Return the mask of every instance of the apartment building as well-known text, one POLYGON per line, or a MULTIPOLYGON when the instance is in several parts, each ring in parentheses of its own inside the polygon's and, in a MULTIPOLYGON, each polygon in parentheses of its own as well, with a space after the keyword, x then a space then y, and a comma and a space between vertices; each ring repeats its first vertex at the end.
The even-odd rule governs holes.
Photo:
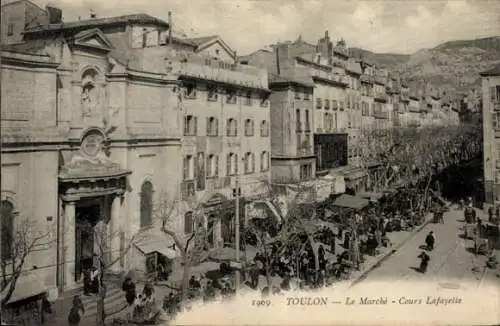
POLYGON ((26 28, 33 28, 39 26, 46 26, 50 23, 56 23, 60 20, 61 12, 59 9, 48 6, 45 10, 33 2, 26 0, 21 0, 3 4, 1 7, 1 44, 11 44, 22 43, 23 39, 23 33, 26 28))
POLYGON ((361 125, 362 133, 371 133, 375 128, 374 104, 375 90, 375 68, 372 64, 365 61, 361 61, 362 74, 360 78, 362 99, 361 110, 362 108, 362 123, 361 125))
MULTIPOLYGON (((266 193, 270 175, 271 143, 268 79, 267 71, 250 66, 237 63, 235 51, 223 40, 217 36, 177 39, 171 43, 172 51, 167 64, 171 73, 179 79, 182 104, 183 133, 182 142, 182 154, 181 213, 184 217, 184 232, 189 235, 195 227, 193 217, 198 205, 202 205, 205 211, 209 245, 217 248, 234 243, 234 221, 236 209, 236 196, 240 196, 246 201, 250 201, 266 193)), ((244 218, 244 203, 240 202, 240 218, 244 218)))
POLYGON ((485 199, 486 204, 491 205, 498 205, 500 202, 500 64, 492 69, 481 73, 482 81, 482 99, 483 107, 482 111, 483 125, 483 147, 485 199))
POLYGON ((270 97, 271 113, 272 117, 271 122, 271 179, 274 184, 295 184, 313 179, 315 175, 315 166, 316 162, 313 150, 314 141, 312 132, 313 124, 314 100, 313 96, 314 84, 309 75, 308 70, 297 68, 296 73, 288 77, 271 74, 269 82, 269 87, 272 92, 270 97))
POLYGON ((346 96, 347 102, 346 106, 348 111, 348 155, 349 165, 352 161, 355 165, 361 153, 359 146, 359 139, 361 136, 362 114, 361 105, 362 101, 361 90, 360 92, 361 86, 360 79, 362 72, 360 63, 355 60, 349 59, 346 65, 346 71, 349 82, 346 96))

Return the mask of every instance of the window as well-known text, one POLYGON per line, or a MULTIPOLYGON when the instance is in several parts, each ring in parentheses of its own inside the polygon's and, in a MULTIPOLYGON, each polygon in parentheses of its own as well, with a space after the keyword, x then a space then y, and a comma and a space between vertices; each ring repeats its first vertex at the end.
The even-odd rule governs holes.
POLYGON ((217 88, 213 86, 209 86, 207 90, 207 100, 210 101, 217 101, 218 99, 218 97, 217 88))
POLYGON ((351 101, 350 96, 347 96, 346 101, 346 108, 350 108, 351 106, 351 101))
POLYGON ((302 94, 298 92, 300 91, 295 91, 294 95, 295 99, 300 100, 302 99, 301 95, 302 94))
POLYGON ((348 114, 348 128, 352 128, 353 127, 352 124, 353 126, 352 120, 352 116, 350 112, 348 114))
POLYGON ((218 119, 214 117, 208 117, 207 120, 207 136, 218 136, 218 125, 219 127, 218 119))
POLYGON ((297 134, 297 140, 296 138, 297 148, 297 154, 300 154, 302 149, 302 138, 301 134, 297 134))
POLYGON ((227 174, 229 176, 238 174, 238 155, 234 153, 229 153, 226 160, 227 174))
POLYGON ((248 153, 245 153, 244 161, 244 165, 245 173, 251 173, 255 172, 255 154, 250 152, 246 152, 248 153))
POLYGON ((316 101, 316 108, 318 109, 322 109, 323 107, 323 102, 321 98, 317 98, 316 101))
POLYGON ((191 234, 194 230, 194 223, 193 212, 189 211, 190 212, 186 212, 184 216, 184 233, 187 234, 191 234))
POLYGON ((493 112, 492 116, 493 122, 493 128, 496 129, 500 129, 500 112, 493 112))
POLYGON ((254 136, 254 121, 250 119, 246 119, 245 122, 245 136, 254 136))
POLYGON ((237 98, 236 91, 231 89, 230 89, 228 90, 227 91, 226 102, 229 104, 235 104, 237 102, 237 98))
POLYGON ((251 92, 247 92, 245 98, 245 105, 252 105, 252 94, 251 92))
POLYGON ((190 115, 184 117, 184 135, 187 136, 196 136, 197 134, 197 117, 190 115))
POLYGON ((309 100, 311 99, 311 95, 306 91, 305 91, 303 99, 305 100, 309 100))
POLYGON ((6 200, 1 200, 1 221, 0 219, 1 226, 1 242, 2 240, 1 257, 2 261, 6 261, 13 258, 14 234, 14 219, 15 215, 14 210, 14 205, 10 201, 6 200))
POLYGON ((185 86, 185 97, 189 99, 196 99, 196 85, 190 84, 189 84, 185 86))
POLYGON ((269 168, 269 155, 267 151, 263 151, 262 153, 261 151, 260 164, 260 171, 267 171, 269 168))
POLYGON ((325 110, 329 110, 330 108, 330 100, 326 99, 325 98, 324 105, 325 110))
POLYGON ((227 120, 226 130, 227 136, 229 136, 233 137, 237 136, 237 123, 235 119, 231 118, 227 120))
POLYGON ((261 96, 260 101, 260 106, 263 107, 267 107, 269 103, 269 96, 266 94, 265 96, 261 96))
POLYGON ((311 178, 312 174, 312 164, 304 164, 300 166, 300 179, 303 180, 307 180, 311 178))
POLYGON ((495 102, 496 101, 500 101, 500 86, 495 86, 497 87, 490 87, 490 97, 491 101, 495 102))
POLYGON ((302 131, 301 118, 301 114, 300 109, 296 109, 296 130, 297 132, 301 132, 302 131))
POLYGON ((192 156, 190 155, 189 155, 185 157, 183 163, 183 180, 193 180, 194 178, 194 160, 192 156))
POLYGON ((261 137, 269 137, 269 125, 267 121, 266 120, 262 120, 261 125, 260 131, 261 137))
POLYGON ((13 23, 9 23, 8 25, 8 29, 7 34, 8 36, 12 36, 14 33, 14 25, 13 23))
POLYGON ((305 112, 305 130, 306 132, 310 132, 311 131, 310 116, 309 110, 306 109, 305 112))
POLYGON ((337 100, 332 100, 332 108, 333 110, 337 110, 338 108, 338 104, 337 100))
POLYGON ((344 109, 344 101, 339 101, 339 108, 342 112, 344 109))
POLYGON ((215 155, 212 154, 207 156, 207 165, 206 163, 207 175, 209 177, 217 177, 219 174, 219 157, 216 155, 215 155))
POLYGON ((153 186, 151 182, 147 181, 142 184, 141 188, 140 199, 140 227, 142 228, 147 227, 152 225, 152 221, 153 199, 153 186))

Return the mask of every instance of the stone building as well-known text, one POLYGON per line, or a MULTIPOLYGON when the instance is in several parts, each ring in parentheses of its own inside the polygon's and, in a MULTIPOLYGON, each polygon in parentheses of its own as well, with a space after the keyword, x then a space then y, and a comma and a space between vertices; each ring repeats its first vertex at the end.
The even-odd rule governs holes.
MULTIPOLYGON (((38 275, 45 287, 65 290, 78 286, 82 281, 82 272, 95 252, 111 262, 120 256, 128 239, 139 231, 144 231, 161 224, 154 214, 155 194, 166 193, 173 199, 179 188, 182 167, 180 163, 181 143, 180 113, 174 91, 179 83, 164 71, 142 69, 140 60, 146 60, 131 36, 146 29, 162 32, 168 29, 168 23, 144 14, 102 19, 91 19, 26 29, 23 43, 6 47, 2 53, 2 196, 3 204, 13 206, 18 215, 33 218, 39 224, 46 224, 58 231, 54 246, 32 257, 33 261, 25 264, 26 271, 38 275), (94 233, 97 227, 107 237, 106 252, 102 252, 94 233)), ((129 267, 132 262, 123 257, 113 268, 120 270, 129 267)), ((13 224, 21 220, 16 217, 13 224)))
POLYGON ((316 160, 312 151, 314 140, 311 136, 313 124, 312 117, 314 99, 313 95, 314 83, 306 70, 301 74, 298 68, 296 73, 289 77, 272 75, 268 85, 272 92, 270 97, 271 111, 271 143, 272 161, 271 181, 276 184, 294 184, 310 180, 314 178, 316 160))
POLYGON ((498 205, 500 202, 500 65, 496 65, 493 69, 481 73, 482 81, 482 100, 483 142, 483 148, 485 196, 485 203, 489 205, 498 205))
MULTIPOLYGON (((184 232, 189 235, 195 227, 193 217, 198 206, 203 205, 206 215, 205 225, 209 231, 208 242, 213 247, 234 244, 234 219, 236 207, 235 197, 237 193, 248 201, 266 193, 269 182, 271 155, 271 119, 269 107, 268 75, 266 70, 237 63, 235 51, 217 35, 198 38, 173 40, 171 47, 176 51, 173 55, 168 57, 168 66, 172 73, 181 80, 183 127, 182 160, 183 168, 181 190, 181 210, 184 217, 184 232)), ((244 217, 244 207, 243 202, 240 206, 240 218, 244 217)))
MULTIPOLYGON (((1 5, 1 29, 0 33, 1 37, 1 44, 12 44, 21 43, 23 39, 23 33, 26 28, 32 28, 38 26, 46 26, 49 22, 49 11, 43 9, 33 2, 26 0, 18 0, 1 5)), ((57 8, 48 8, 52 13, 52 18, 56 19, 58 14, 57 8)), ((57 23, 57 20, 52 21, 57 23)))

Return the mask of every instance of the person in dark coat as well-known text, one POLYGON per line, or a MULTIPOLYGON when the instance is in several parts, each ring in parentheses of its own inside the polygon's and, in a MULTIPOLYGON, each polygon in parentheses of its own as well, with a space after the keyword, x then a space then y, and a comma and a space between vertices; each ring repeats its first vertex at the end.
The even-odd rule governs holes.
POLYGON ((435 242, 435 238, 433 232, 434 231, 430 231, 425 240, 427 246, 429 250, 433 250, 434 248, 435 242))
POLYGON ((72 302, 72 306, 68 315, 68 324, 71 326, 75 326, 79 325, 81 319, 80 310, 83 315, 85 311, 81 298, 79 297, 81 296, 75 295, 72 302))
POLYGON ((350 240, 350 233, 345 233, 343 246, 345 250, 349 248, 350 240))
POLYGON ((125 293, 125 297, 128 304, 131 305, 134 303, 136 296, 136 287, 134 283, 130 277, 127 277, 123 283, 122 288, 122 289, 125 293))

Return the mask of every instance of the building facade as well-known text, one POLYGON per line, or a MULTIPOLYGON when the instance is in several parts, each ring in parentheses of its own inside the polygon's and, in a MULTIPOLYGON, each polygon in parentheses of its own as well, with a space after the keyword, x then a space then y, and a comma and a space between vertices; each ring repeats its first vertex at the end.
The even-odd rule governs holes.
POLYGON ((482 96, 483 110, 482 114, 483 120, 483 154, 485 194, 485 202, 489 205, 497 205, 500 201, 500 64, 490 70, 481 73, 482 81, 482 96))
POLYGON ((316 168, 316 163, 313 151, 314 140, 312 136, 314 101, 313 93, 314 85, 312 79, 305 77, 302 81, 296 73, 295 78, 291 77, 287 78, 283 76, 271 75, 269 86, 272 92, 270 97, 271 113, 271 162, 272 168, 271 177, 272 182, 276 184, 293 184, 313 179, 316 168))

